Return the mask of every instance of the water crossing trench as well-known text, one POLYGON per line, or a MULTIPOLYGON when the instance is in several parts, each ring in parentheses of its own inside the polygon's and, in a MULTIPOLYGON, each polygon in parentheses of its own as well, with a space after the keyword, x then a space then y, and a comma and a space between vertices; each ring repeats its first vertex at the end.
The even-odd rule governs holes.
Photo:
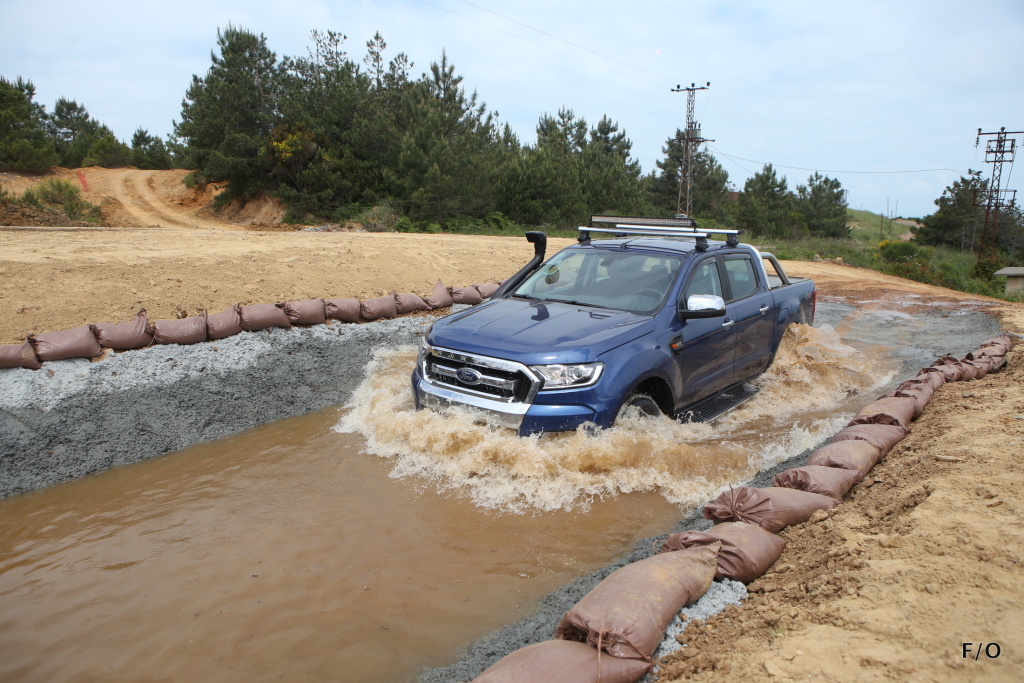
MULTIPOLYGON (((715 426, 630 427, 581 442, 571 436, 520 444, 529 464, 516 471, 502 433, 472 432, 457 416, 406 415, 401 403, 387 403, 392 374, 401 374, 402 350, 385 357, 343 423, 358 434, 337 433, 337 409, 273 423, 247 433, 0 502, 0 680, 144 679, 256 680, 307 677, 312 680, 399 681, 412 679, 421 667, 448 663, 475 636, 526 615, 541 596, 627 552, 635 539, 666 532, 680 516, 676 503, 705 498, 728 481, 740 481, 752 467, 794 455, 832 431, 836 411, 850 411, 865 402, 865 395, 847 396, 851 388, 863 391, 897 369, 901 357, 916 356, 913 340, 924 331, 915 319, 880 320, 854 313, 839 324, 866 355, 848 354, 827 336, 793 341, 794 365, 780 355, 780 376, 755 401, 715 426), (831 385, 831 402, 808 390, 831 385), (891 330, 867 342, 871 325, 891 330), (404 418, 427 421, 400 428, 404 418)), ((955 345, 974 343, 963 334, 955 345)))

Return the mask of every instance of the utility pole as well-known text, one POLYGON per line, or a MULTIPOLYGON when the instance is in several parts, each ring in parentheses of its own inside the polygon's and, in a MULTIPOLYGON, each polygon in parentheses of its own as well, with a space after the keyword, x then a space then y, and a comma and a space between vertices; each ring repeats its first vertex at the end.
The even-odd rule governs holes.
POLYGON ((983 133, 981 128, 978 129, 975 147, 980 143, 980 137, 994 136, 994 139, 986 139, 985 163, 992 163, 992 174, 987 188, 980 191, 976 190, 974 196, 974 206, 985 208, 984 221, 977 249, 977 257, 979 261, 985 259, 994 260, 997 246, 999 213, 1002 208, 1012 209, 1015 204, 1015 190, 1001 189, 1002 164, 1013 163, 1016 143, 1016 139, 1008 136, 1013 135, 1024 134, 1024 131, 1006 131, 1004 126, 997 132, 983 133))
POLYGON ((697 87, 693 82, 689 88, 684 88, 679 85, 671 92, 687 92, 687 108, 686 127, 683 139, 683 156, 680 167, 680 183, 677 204, 677 213, 690 217, 692 213, 692 192, 695 155, 701 144, 713 140, 703 139, 700 126, 695 120, 695 95, 696 91, 709 89, 710 81, 704 86, 697 87))

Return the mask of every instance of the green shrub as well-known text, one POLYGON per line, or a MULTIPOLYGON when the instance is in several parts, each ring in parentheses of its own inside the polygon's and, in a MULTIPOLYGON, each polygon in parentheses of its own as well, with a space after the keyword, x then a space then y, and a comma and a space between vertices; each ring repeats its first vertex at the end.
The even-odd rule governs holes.
POLYGON ((365 210, 355 219, 362 224, 367 232, 389 232, 394 230, 399 221, 399 215, 391 205, 385 203, 365 210))
POLYGON ((886 263, 907 263, 913 261, 918 261, 922 253, 920 248, 915 243, 907 241, 897 241, 883 240, 878 246, 880 256, 886 263))
POLYGON ((22 196, 20 201, 40 209, 55 212, 62 212, 69 220, 84 220, 94 222, 101 220, 100 207, 90 203, 83 198, 77 184, 65 180, 51 177, 26 190, 22 196))
POLYGON ((184 176, 182 179, 182 183, 189 189, 199 189, 200 191, 204 190, 207 184, 207 180, 200 171, 192 171, 184 176))

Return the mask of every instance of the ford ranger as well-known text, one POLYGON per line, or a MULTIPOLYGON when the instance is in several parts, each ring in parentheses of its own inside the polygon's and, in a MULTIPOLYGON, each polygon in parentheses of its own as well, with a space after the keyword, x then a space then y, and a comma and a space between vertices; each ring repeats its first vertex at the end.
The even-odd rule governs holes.
POLYGON ((737 241, 738 231, 726 231, 727 241, 709 240, 690 218, 663 219, 593 216, 589 226, 579 228, 578 243, 545 260, 546 236, 538 231, 526 234, 535 247, 535 257, 482 304, 439 320, 424 337, 411 380, 416 407, 440 409, 454 404, 475 407, 487 422, 517 429, 520 434, 572 430, 589 423, 603 429, 612 426, 620 412, 629 405, 646 414, 663 413, 677 419, 708 420, 752 396, 751 381, 770 367, 786 328, 793 323, 813 323, 817 292, 810 279, 788 277, 775 257, 737 241))

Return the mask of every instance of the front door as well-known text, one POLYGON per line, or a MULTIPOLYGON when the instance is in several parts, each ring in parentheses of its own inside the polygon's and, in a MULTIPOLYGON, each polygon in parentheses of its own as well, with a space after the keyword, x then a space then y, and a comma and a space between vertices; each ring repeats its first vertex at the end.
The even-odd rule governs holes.
MULTIPOLYGON (((682 345, 677 347, 675 358, 679 368, 683 385, 678 405, 685 408, 727 387, 734 382, 735 329, 728 316, 724 317, 690 319, 682 322, 680 327, 682 345)), ((718 261, 714 256, 709 256, 696 264, 685 287, 679 304, 680 308, 684 308, 688 297, 697 294, 707 294, 726 297, 718 261)))

